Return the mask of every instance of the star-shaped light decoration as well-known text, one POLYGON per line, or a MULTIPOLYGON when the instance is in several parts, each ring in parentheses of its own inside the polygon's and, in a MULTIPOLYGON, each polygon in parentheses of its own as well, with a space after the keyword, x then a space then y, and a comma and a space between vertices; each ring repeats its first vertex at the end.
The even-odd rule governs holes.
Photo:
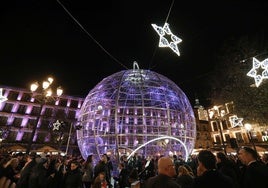
POLYGON ((53 129, 51 130, 55 131, 53 130, 58 130, 59 131, 61 124, 62 123, 58 120, 54 123, 53 124, 53 129))
POLYGON ((239 126, 242 127, 243 125, 242 120, 243 122, 243 118, 238 118, 235 114, 234 116, 230 116, 229 118, 230 124, 231 122, 231 127, 234 128, 239 126))
POLYGON ((2 88, 0 88, 0 103, 1 103, 8 100, 5 96, 3 96, 2 92, 2 88))
POLYGON ((254 78, 256 87, 260 87, 258 86, 262 83, 263 79, 268 79, 268 59, 266 59, 262 61, 260 61, 255 58, 253 58, 253 66, 251 70, 247 73, 247 76, 252 77, 254 78), (260 69, 262 69, 262 71, 260 75, 258 72, 259 68, 260 69))
POLYGON ((159 43, 159 47, 168 47, 172 49, 179 57, 180 55, 180 53, 178 49, 177 44, 181 42, 182 40, 171 32, 170 28, 168 23, 165 23, 163 27, 158 26, 155 24, 151 24, 152 26, 156 31, 160 37, 159 43), (170 37, 171 41, 169 43, 169 39, 168 41, 167 36, 170 37))

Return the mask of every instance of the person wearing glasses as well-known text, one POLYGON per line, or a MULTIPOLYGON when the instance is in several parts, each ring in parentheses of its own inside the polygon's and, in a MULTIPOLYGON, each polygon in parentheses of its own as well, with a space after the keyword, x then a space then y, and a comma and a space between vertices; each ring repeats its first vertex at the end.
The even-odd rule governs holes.
POLYGON ((177 183, 175 179, 177 174, 176 173, 175 166, 172 159, 168 157, 160 157, 158 161, 158 175, 149 178, 145 183, 145 187, 148 188, 180 188, 182 187, 178 184, 177 183))

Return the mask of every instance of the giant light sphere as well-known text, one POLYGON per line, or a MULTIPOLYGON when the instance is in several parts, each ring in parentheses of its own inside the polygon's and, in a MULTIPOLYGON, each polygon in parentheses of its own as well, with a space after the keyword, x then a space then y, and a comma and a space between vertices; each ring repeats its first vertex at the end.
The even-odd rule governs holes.
POLYGON ((95 154, 99 156, 104 153, 110 153, 118 158, 123 154, 130 156, 136 153, 146 156, 180 154, 186 159, 193 149, 196 135, 196 125, 193 110, 186 95, 173 81, 162 75, 150 70, 139 69, 138 65, 135 61, 133 69, 117 72, 105 78, 94 87, 88 94, 81 108, 78 118, 81 129, 77 131, 78 146, 84 159, 90 154, 95 154))

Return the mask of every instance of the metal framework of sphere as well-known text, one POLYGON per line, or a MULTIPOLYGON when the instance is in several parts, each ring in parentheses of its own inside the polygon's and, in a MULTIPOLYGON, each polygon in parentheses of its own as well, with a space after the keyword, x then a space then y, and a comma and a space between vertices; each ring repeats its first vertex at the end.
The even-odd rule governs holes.
POLYGON ((78 118, 81 129, 77 131, 78 146, 84 159, 90 154, 95 154, 99 156, 104 153, 109 153, 115 156, 119 157, 123 154, 131 155, 137 153, 146 156, 180 154, 186 159, 193 149, 196 135, 196 125, 193 110, 185 93, 173 82, 166 77, 155 72, 154 71, 139 69, 138 64, 134 63, 133 69, 121 71, 105 78, 92 89, 87 96, 81 108, 78 118))

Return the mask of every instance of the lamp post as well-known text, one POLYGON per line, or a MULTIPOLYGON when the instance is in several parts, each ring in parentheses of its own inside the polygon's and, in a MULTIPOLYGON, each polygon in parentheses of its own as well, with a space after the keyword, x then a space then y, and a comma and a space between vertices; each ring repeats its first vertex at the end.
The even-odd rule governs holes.
POLYGON ((226 148, 226 144, 225 146, 224 139, 222 129, 222 119, 226 114, 225 110, 223 110, 219 111, 219 107, 217 106, 212 107, 214 108, 209 109, 209 117, 210 119, 215 120, 218 131, 219 129, 220 135, 221 147, 226 155, 227 155, 226 148))
POLYGON ((56 96, 58 97, 62 95, 63 91, 64 90, 60 87, 57 88, 56 95, 53 95, 51 84, 53 83, 53 79, 52 77, 48 77, 48 79, 44 81, 43 80, 41 92, 39 93, 36 92, 39 87, 38 81, 32 84, 31 83, 30 89, 33 95, 33 97, 32 95, 33 100, 37 100, 40 104, 40 109, 38 113, 38 117, 37 117, 35 125, 33 127, 32 132, 27 146, 26 153, 28 154, 30 152, 33 141, 40 119, 42 115, 42 110, 44 106, 47 102, 52 100, 56 100, 55 97, 56 96))
POLYGON ((251 131, 252 129, 252 125, 248 123, 245 124, 245 129, 247 130, 247 134, 249 141, 252 145, 254 150, 257 152, 255 144, 253 138, 252 140, 252 135, 251 131))

